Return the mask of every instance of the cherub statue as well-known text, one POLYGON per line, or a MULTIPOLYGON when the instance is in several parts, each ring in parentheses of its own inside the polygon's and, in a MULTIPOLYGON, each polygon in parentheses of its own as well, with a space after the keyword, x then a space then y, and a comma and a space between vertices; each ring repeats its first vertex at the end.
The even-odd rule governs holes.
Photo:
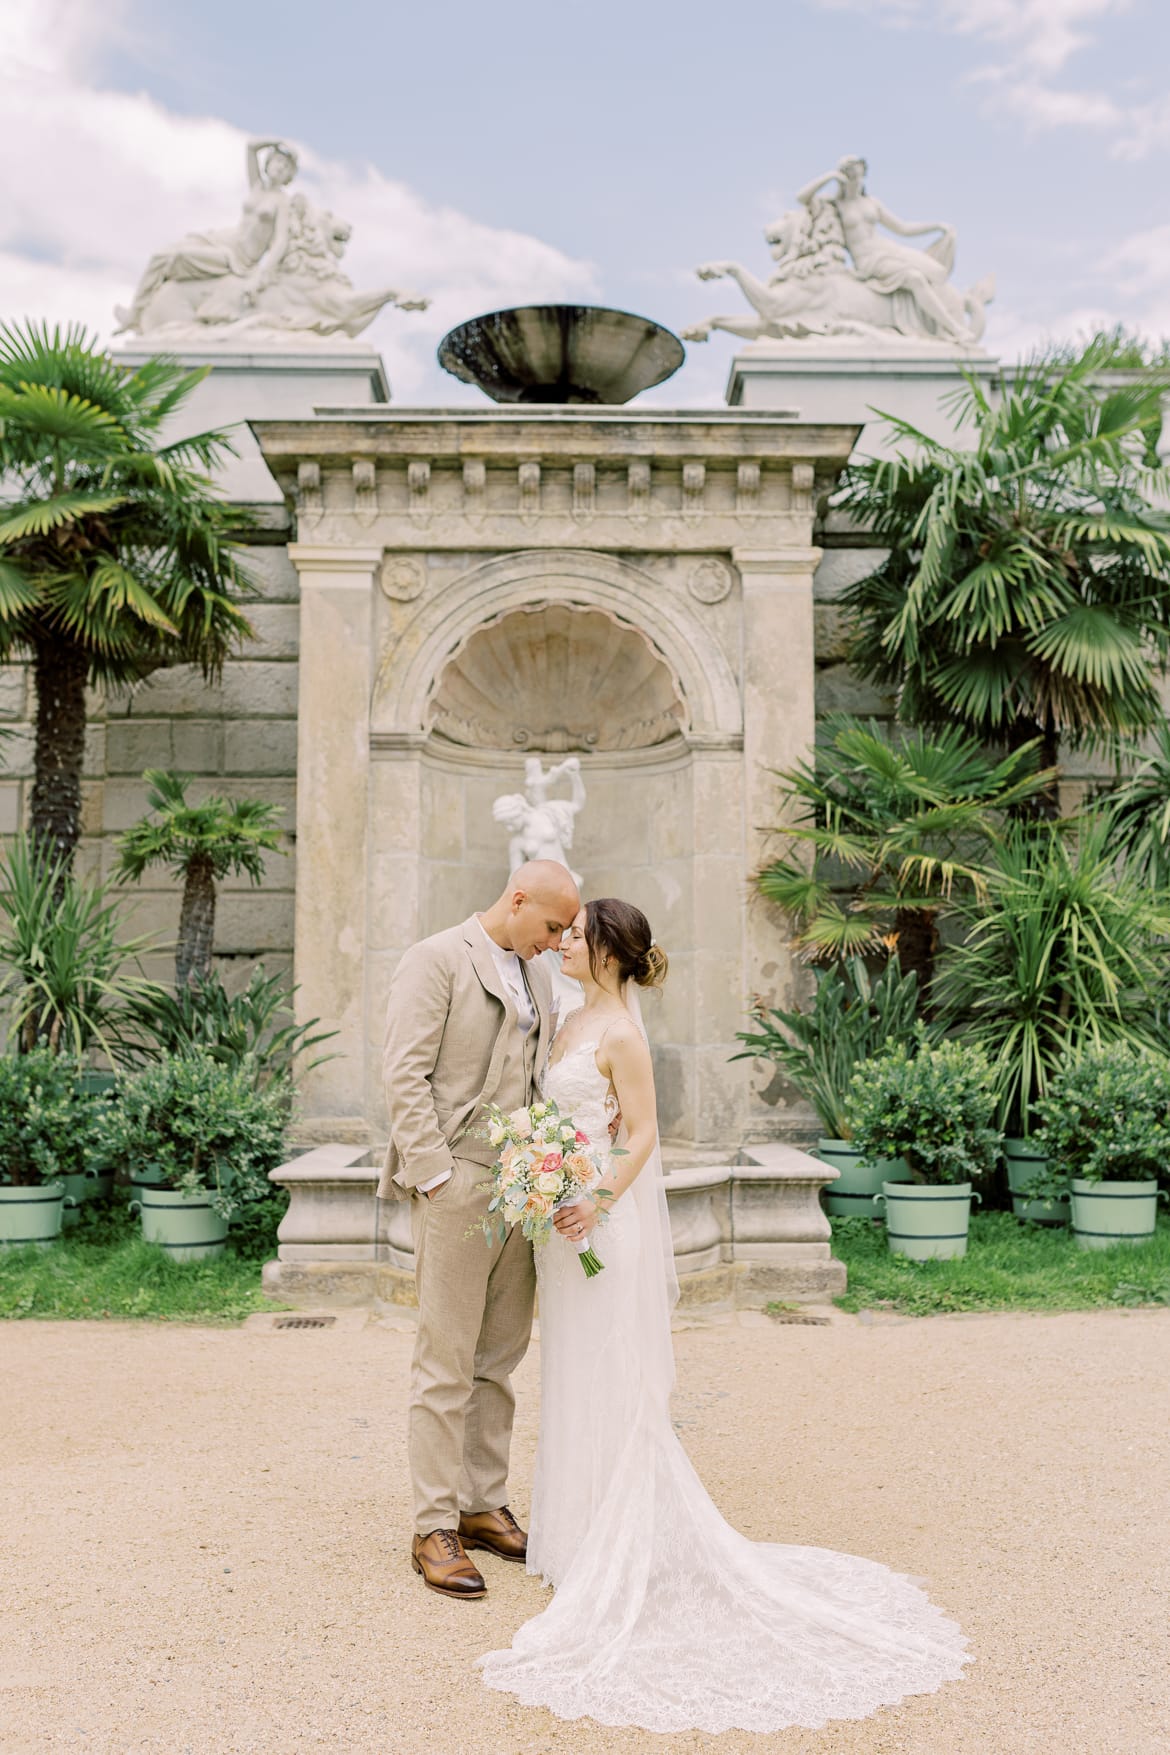
MULTIPOLYGON (((587 801, 578 757, 572 756, 545 771, 539 756, 529 756, 525 762, 525 792, 500 795, 492 802, 493 819, 509 832, 509 870, 515 870, 527 861, 549 859, 568 866, 568 853, 572 846, 575 818, 587 801), (548 787, 565 777, 570 783, 570 798, 548 799, 548 787)), ((580 882, 579 874, 573 873, 575 881, 580 882)))

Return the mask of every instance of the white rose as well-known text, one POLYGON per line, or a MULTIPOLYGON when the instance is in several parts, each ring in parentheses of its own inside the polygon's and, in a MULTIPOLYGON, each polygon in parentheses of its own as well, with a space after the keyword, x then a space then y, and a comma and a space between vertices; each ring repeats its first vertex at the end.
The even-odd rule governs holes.
POLYGON ((540 1193, 550 1195, 558 1193, 561 1185, 561 1176, 555 1172, 542 1172, 534 1178, 535 1186, 540 1193))
POLYGON ((547 1112, 547 1106, 541 1102, 537 1102, 532 1105, 531 1112, 532 1118, 539 1121, 544 1118, 547 1112))

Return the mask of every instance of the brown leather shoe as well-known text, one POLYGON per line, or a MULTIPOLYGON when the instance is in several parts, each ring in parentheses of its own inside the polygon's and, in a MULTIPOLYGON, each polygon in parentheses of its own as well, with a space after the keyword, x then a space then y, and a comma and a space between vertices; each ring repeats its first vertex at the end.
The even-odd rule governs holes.
POLYGON ((497 1510, 473 1514, 460 1514, 459 1534, 465 1549, 485 1549, 506 1560, 524 1562, 526 1558, 527 1537, 508 1508, 504 1506, 497 1510))
POLYGON ((412 1543, 411 1558, 413 1570, 422 1576, 427 1587, 448 1597, 477 1598, 486 1595, 486 1582, 467 1556, 462 1542, 456 1530, 438 1529, 425 1536, 414 1536, 412 1543))

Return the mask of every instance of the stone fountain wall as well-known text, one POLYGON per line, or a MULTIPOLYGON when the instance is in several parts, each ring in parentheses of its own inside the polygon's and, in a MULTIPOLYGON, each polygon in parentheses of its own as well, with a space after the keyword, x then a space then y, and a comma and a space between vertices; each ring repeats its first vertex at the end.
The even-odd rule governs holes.
POLYGON ((654 1021, 667 1129, 678 1152, 733 1153, 748 1139, 776 1137, 809 1119, 757 1101, 751 1072, 727 1064, 750 990, 791 997, 797 977, 778 926, 747 883, 776 807, 769 768, 800 758, 814 735, 812 505, 849 453, 851 429, 796 427, 781 416, 576 410, 369 411, 309 421, 255 423, 263 453, 297 510, 297 540, 289 551, 301 577, 296 964, 302 1007, 337 1027, 340 1056, 311 1077, 304 1106, 319 1138, 377 1140, 384 1122, 379 1061, 388 983, 401 951, 425 931, 481 905, 507 874, 488 808, 526 749, 557 753, 577 741, 591 799, 573 856, 589 885, 640 898, 685 978, 654 1021), (628 724, 611 704, 577 698, 567 685, 551 703, 531 687, 509 702, 506 679, 468 716, 466 669, 477 640, 530 612, 593 628, 587 640, 640 645, 648 669, 628 724))

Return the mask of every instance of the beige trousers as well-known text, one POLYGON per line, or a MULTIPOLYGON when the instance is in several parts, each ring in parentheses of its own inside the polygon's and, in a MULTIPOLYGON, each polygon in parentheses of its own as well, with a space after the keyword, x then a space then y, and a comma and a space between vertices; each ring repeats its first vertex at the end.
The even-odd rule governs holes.
POLYGON ((488 1167, 456 1157, 452 1178, 430 1199, 417 1193, 411 1198, 419 1317, 412 1372, 408 1443, 416 1534, 458 1526, 460 1511, 473 1514, 507 1504, 507 1473, 515 1400, 510 1378, 529 1346, 536 1284, 532 1247, 516 1225, 489 1248, 481 1234, 466 1235, 486 1210, 488 1193, 476 1187, 490 1179, 488 1167))

